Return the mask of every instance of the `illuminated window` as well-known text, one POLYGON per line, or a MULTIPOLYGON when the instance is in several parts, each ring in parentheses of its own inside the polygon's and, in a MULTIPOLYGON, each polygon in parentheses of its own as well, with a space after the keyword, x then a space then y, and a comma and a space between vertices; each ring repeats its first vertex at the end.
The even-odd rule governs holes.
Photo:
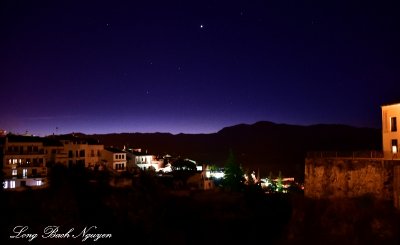
POLYGON ((12 175, 15 176, 17 175, 17 169, 13 169, 12 171, 12 175))
POLYGON ((398 150, 398 143, 397 139, 393 139, 392 142, 392 152, 393 154, 397 154, 398 150))
POLYGON ((27 169, 23 169, 23 178, 26 178, 27 176, 27 169))
POLYGON ((15 181, 10 181, 10 187, 8 188, 15 188, 15 181))
POLYGON ((37 180, 36 183, 37 186, 41 186, 42 185, 42 181, 41 180, 37 180))
POLYGON ((391 117, 391 132, 397 132, 397 121, 396 117, 391 117))
POLYGON ((8 162, 10 164, 12 164, 12 159, 9 159, 8 162))
POLYGON ((8 188, 8 183, 9 182, 5 181, 3 183, 3 188, 6 189, 8 188))

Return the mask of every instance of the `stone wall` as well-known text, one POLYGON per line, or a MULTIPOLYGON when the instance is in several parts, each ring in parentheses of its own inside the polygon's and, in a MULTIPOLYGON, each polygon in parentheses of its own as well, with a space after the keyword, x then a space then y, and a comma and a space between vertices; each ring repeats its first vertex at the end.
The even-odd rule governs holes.
MULTIPOLYGON (((380 199, 387 200, 393 200, 394 194, 394 179, 400 181, 398 178, 394 178, 394 167, 400 162, 381 159, 359 158, 335 158, 337 157, 327 158, 310 157, 305 159, 305 196, 313 198, 336 198, 357 197, 368 194, 380 199)), ((396 168, 397 177, 400 177, 400 169, 396 168)))
POLYGON ((394 205, 395 207, 400 209, 400 165, 398 165, 394 167, 394 176, 393 187, 393 191, 394 205))

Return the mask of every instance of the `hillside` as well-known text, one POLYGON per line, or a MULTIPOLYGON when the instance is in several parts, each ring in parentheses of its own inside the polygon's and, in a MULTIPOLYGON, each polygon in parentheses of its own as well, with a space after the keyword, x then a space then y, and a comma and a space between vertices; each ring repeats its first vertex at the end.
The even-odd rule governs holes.
POLYGON ((167 133, 137 133, 103 134, 90 135, 107 146, 111 145, 118 147, 128 146, 134 148, 140 148, 156 155, 169 154, 175 156, 187 157, 195 160, 199 163, 205 163, 223 166, 224 162, 228 155, 229 149, 233 150, 244 169, 259 169, 262 174, 268 174, 271 170, 275 176, 280 169, 284 175, 292 175, 302 178, 304 171, 304 159, 308 151, 352 151, 381 150, 381 129, 360 128, 343 125, 321 125, 303 126, 271 123, 262 121, 251 125, 242 124, 224 128, 217 133, 209 134, 182 134, 174 135, 167 133))

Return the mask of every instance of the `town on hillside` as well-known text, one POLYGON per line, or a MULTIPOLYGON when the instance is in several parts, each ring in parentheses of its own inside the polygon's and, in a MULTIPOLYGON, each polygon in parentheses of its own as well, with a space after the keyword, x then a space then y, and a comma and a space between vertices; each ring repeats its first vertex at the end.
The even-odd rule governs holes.
MULTIPOLYGON (((2 161, 3 179, 3 189, 10 191, 45 188, 52 184, 50 176, 53 168, 62 167, 66 169, 79 168, 91 173, 92 182, 96 182, 96 173, 107 172, 111 177, 108 185, 116 187, 124 187, 132 185, 132 179, 148 172, 153 173, 155 178, 163 179, 173 189, 200 190, 210 190, 224 186, 226 166, 217 166, 210 163, 199 163, 195 160, 167 154, 163 155, 156 155, 140 148, 131 148, 126 146, 122 149, 111 146, 106 146, 97 140, 82 134, 53 135, 45 137, 39 137, 31 135, 14 135, 2 130, 0 137, 0 152, 2 161), (186 178, 181 178, 183 173, 186 178)), ((286 193, 291 190, 302 191, 303 187, 301 183, 297 183, 293 177, 285 177, 280 173, 263 177, 260 176, 259 170, 244 171, 238 164, 240 175, 239 181, 246 185, 252 185, 257 186, 266 193, 273 193, 277 192, 286 193)))

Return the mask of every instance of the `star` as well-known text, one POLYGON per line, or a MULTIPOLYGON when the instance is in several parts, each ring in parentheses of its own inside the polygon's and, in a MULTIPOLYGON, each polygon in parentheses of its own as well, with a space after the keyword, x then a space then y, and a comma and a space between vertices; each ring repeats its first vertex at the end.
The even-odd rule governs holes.
POLYGON ((204 27, 204 25, 201 24, 200 27, 202 30, 204 27))

